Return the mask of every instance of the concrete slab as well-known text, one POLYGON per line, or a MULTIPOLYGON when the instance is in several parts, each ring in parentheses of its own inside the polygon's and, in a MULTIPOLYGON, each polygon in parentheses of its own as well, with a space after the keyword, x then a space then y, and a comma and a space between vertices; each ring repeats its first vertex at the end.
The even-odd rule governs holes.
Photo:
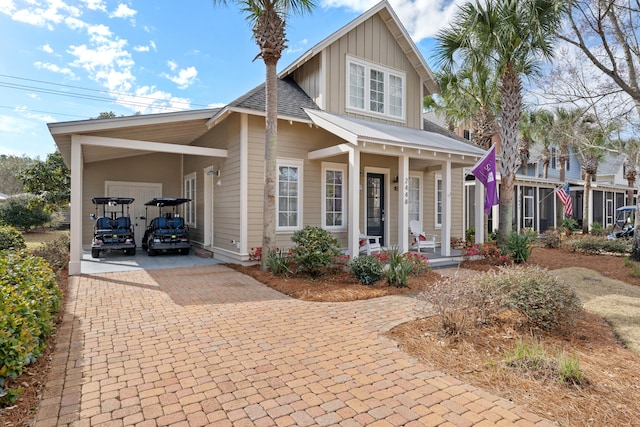
POLYGON ((148 256, 145 251, 139 248, 134 256, 125 255, 119 252, 109 253, 101 253, 100 258, 92 259, 90 251, 83 251, 83 255, 81 263, 81 274, 93 274, 119 272, 125 271, 148 270, 202 266, 219 264, 221 261, 211 258, 202 258, 195 255, 193 249, 189 255, 172 254, 172 253, 160 254, 152 257, 148 256))

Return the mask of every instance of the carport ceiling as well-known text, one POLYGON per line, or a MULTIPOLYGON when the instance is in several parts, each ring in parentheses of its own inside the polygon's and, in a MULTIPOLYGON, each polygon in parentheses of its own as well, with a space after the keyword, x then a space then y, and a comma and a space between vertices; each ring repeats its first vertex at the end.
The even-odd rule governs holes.
MULTIPOLYGON (((188 145, 207 132, 206 122, 219 110, 211 109, 178 113, 174 113, 96 120, 89 120, 74 122, 66 122, 49 124, 50 131, 65 161, 69 166, 71 155, 71 135, 80 135, 137 140, 182 145, 188 145)), ((147 151, 98 146, 83 146, 83 158, 85 163, 122 158, 148 153, 147 151)))

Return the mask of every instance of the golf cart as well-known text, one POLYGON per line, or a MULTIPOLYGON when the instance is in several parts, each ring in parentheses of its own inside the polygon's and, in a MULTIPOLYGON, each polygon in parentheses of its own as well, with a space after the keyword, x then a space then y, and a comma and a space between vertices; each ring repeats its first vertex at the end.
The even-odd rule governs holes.
POLYGON ((191 199, 181 198, 154 198, 145 204, 145 215, 142 219, 149 219, 148 212, 149 208, 155 207, 158 209, 156 217, 149 221, 142 242, 142 248, 147 251, 148 256, 153 256, 160 252, 176 251, 180 254, 184 255, 188 255, 190 250, 189 229, 185 224, 184 219, 179 215, 178 210, 179 206, 183 204, 191 201, 191 199))
POLYGON ((624 206, 617 209, 616 219, 613 228, 612 233, 608 235, 608 239, 624 238, 627 239, 632 238, 634 234, 634 227, 636 206, 624 206))
POLYGON ((93 232, 93 238, 91 248, 91 254, 93 258, 99 258, 101 252, 122 251, 127 255, 135 255, 136 246, 134 235, 134 230, 130 220, 129 211, 130 204, 135 200, 132 198, 110 197, 95 197, 91 199, 95 207, 95 214, 90 214, 90 219, 96 221, 93 232))

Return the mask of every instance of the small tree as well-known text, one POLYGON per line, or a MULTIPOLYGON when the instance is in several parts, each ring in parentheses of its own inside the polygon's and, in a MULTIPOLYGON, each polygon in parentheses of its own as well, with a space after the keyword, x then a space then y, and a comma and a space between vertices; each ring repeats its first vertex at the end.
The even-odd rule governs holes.
POLYGON ((33 194, 40 198, 46 211, 54 212, 68 205, 70 201, 70 171, 65 164, 60 152, 56 150, 55 152, 48 155, 45 161, 38 160, 33 166, 26 169, 19 177, 24 183, 25 192, 33 194))
POLYGON ((51 214, 45 211, 43 205, 37 202, 37 198, 32 195, 24 194, 23 195, 13 196, 0 206, 0 224, 11 226, 28 231, 32 228, 43 226, 51 221, 51 214))

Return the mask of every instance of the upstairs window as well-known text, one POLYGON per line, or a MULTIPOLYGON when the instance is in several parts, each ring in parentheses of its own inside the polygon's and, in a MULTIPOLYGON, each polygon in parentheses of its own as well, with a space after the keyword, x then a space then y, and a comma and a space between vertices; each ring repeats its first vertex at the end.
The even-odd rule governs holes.
POLYGON ((347 109, 378 115, 382 115, 397 119, 405 119, 405 102, 406 96, 405 77, 404 73, 388 69, 381 66, 368 63, 364 61, 348 58, 348 82, 347 109))

